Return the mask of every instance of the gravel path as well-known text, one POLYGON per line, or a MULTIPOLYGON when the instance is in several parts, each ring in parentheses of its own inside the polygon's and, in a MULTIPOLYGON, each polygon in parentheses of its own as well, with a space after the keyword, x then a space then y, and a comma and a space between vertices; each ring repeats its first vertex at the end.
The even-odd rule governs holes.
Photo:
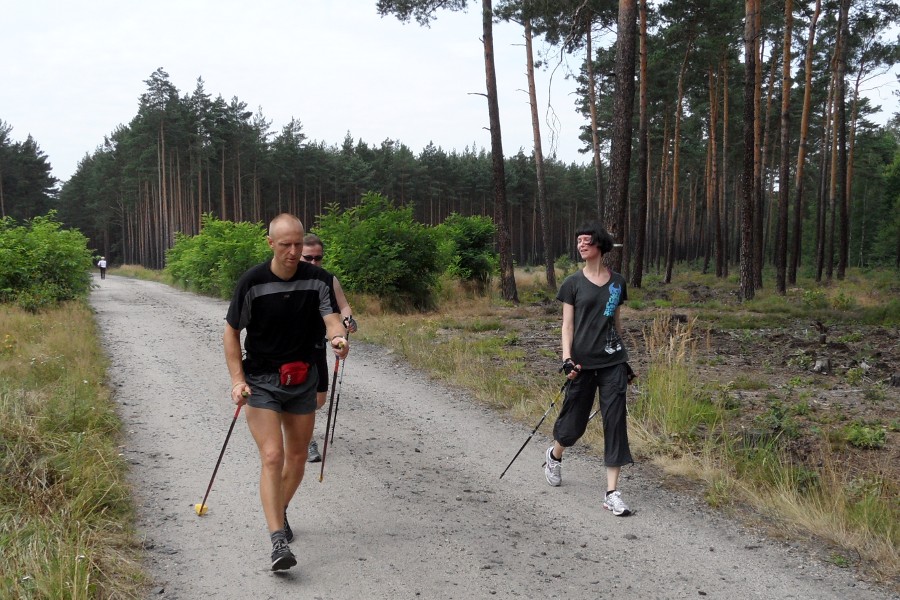
MULTIPOLYGON (((541 466, 549 425, 537 434, 502 480, 497 478, 534 425, 514 423, 463 394, 429 380, 380 347, 354 342, 346 367, 335 440, 329 447, 324 482, 318 482, 319 464, 312 465, 290 509, 298 567, 278 574, 268 570, 270 546, 258 497, 258 457, 242 414, 234 431, 208 501, 209 515, 199 519, 192 507, 201 500, 234 412, 221 342, 227 303, 144 281, 108 276, 90 296, 112 366, 109 374, 126 432, 123 451, 129 462, 138 511, 138 531, 146 546, 146 566, 153 580, 147 597, 174 599, 314 598, 329 599, 390 598, 600 598, 885 599, 890 594, 853 578, 852 572, 813 560, 799 547, 774 543, 707 510, 700 501, 665 491, 641 465, 624 468, 621 489, 636 515, 617 519, 601 507, 603 464, 577 449, 566 455, 561 488, 547 486, 541 466)), ((316 432, 321 445, 325 414, 322 410, 316 432)))

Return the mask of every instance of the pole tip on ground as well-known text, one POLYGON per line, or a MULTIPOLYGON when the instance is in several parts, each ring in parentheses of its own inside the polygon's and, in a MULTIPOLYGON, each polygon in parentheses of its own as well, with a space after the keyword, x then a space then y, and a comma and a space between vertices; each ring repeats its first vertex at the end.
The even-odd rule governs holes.
POLYGON ((194 505, 194 509, 197 515, 200 516, 206 515, 209 509, 208 505, 198 503, 194 505))

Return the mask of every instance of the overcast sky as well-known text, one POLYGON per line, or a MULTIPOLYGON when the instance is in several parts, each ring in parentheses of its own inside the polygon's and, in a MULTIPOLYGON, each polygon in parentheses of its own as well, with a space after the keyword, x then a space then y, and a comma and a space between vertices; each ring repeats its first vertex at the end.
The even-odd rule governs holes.
MULTIPOLYGON (((310 139, 337 146, 349 134, 374 146, 388 138, 406 143, 417 155, 430 141, 447 151, 490 147, 486 108, 480 13, 475 2, 467 13, 440 12, 429 29, 376 15, 375 0, 255 0, 0 0, 0 118, 13 126, 12 139, 19 141, 31 134, 49 158, 56 178, 68 180, 85 154, 90 153, 120 124, 127 124, 137 112, 138 100, 152 71, 162 66, 182 95, 192 92, 200 76, 209 95, 244 100, 251 111, 260 108, 276 132, 294 116, 310 139)), ((532 143, 522 32, 518 25, 500 23, 494 30, 504 155, 514 155, 521 147, 529 154, 532 143)), ((546 154, 554 149, 562 162, 588 163, 577 137, 583 119, 575 113, 574 83, 564 77, 573 67, 564 63, 553 73, 539 70, 537 88, 546 154), (548 101, 552 103, 556 134, 552 141, 548 124, 548 101)), ((877 120, 884 123, 896 109, 896 80, 892 75, 877 83, 889 83, 870 95, 887 109, 877 120)), ((535 51, 546 48, 538 41, 535 51)))

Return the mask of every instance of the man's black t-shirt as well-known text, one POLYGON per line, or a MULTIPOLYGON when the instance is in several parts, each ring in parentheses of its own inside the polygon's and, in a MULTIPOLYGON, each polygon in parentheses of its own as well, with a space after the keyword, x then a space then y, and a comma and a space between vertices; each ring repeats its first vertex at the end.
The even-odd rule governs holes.
POLYGON ((320 345, 324 335, 323 317, 339 311, 331 283, 333 276, 317 266, 303 262, 298 263, 296 274, 288 280, 281 279, 271 271, 270 260, 248 269, 238 281, 226 317, 227 323, 236 330, 247 329, 244 347, 250 371, 270 371, 285 363, 300 360, 314 362, 316 344, 320 345))

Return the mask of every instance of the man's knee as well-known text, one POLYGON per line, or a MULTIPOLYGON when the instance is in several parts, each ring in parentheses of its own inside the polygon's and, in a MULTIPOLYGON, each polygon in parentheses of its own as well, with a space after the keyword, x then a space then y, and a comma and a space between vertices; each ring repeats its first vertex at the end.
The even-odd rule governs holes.
POLYGON ((261 461, 264 468, 282 469, 285 459, 285 454, 283 449, 276 446, 270 446, 260 450, 261 461))

